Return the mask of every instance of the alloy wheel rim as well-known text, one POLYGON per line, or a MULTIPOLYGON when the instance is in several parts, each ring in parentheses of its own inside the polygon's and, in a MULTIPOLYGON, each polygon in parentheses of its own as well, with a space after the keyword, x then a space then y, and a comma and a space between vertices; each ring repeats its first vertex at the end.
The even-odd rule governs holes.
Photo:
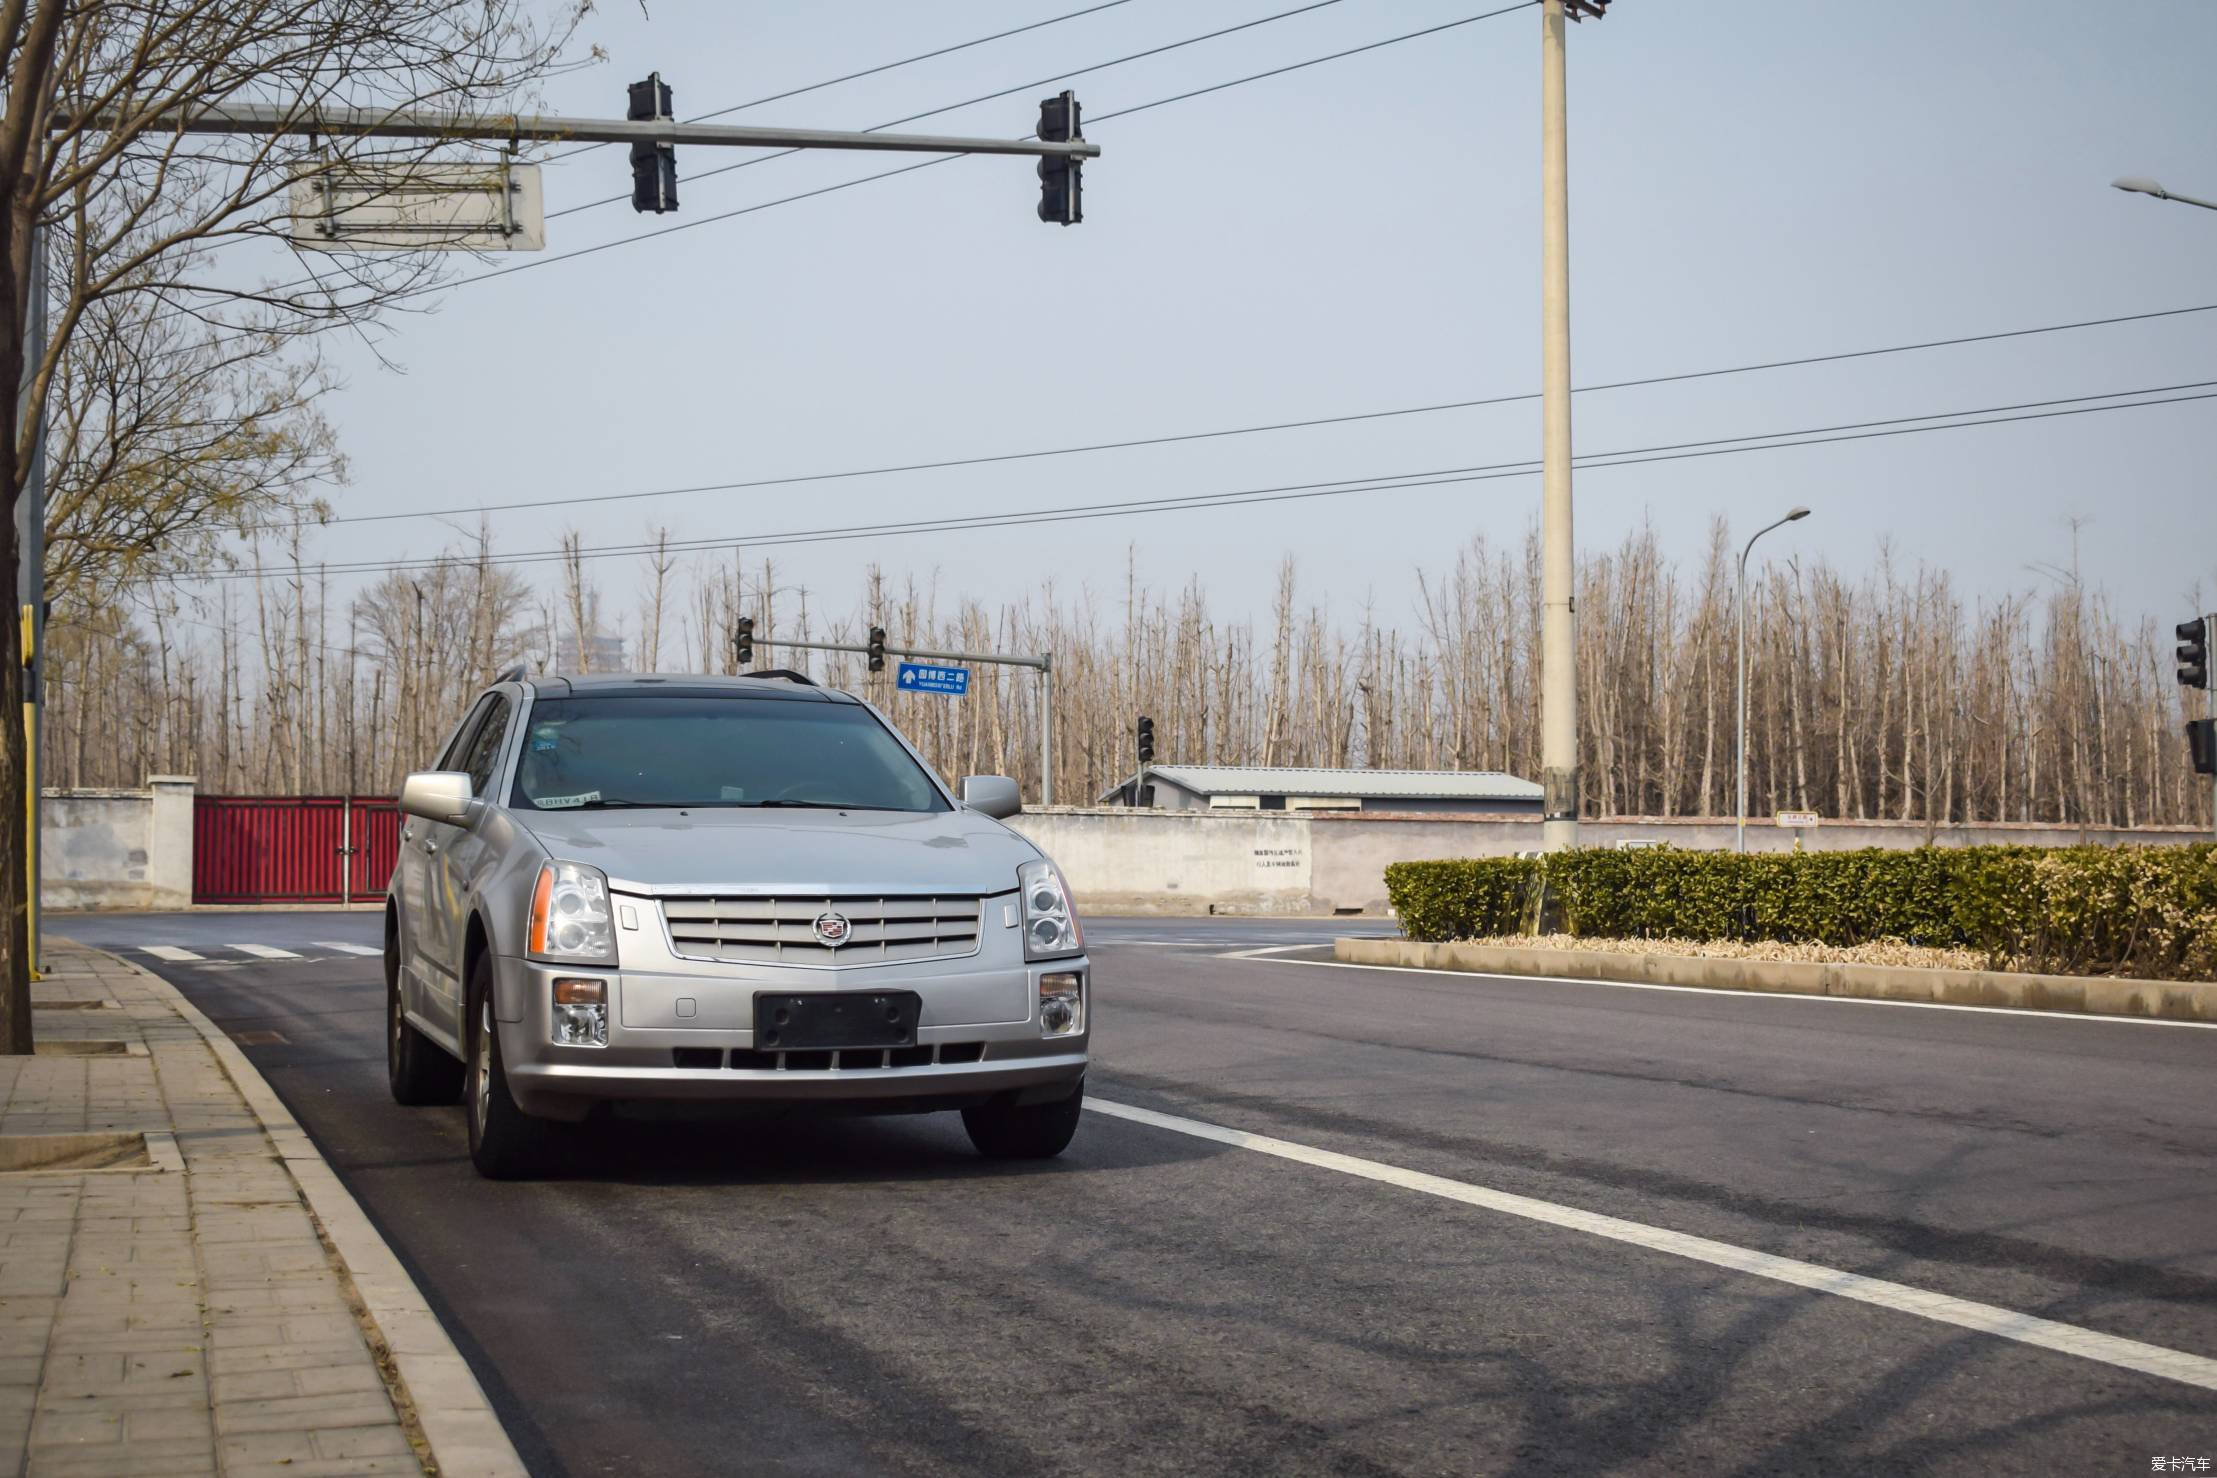
POLYGON ((493 1023, 488 1002, 481 1007, 480 1031, 473 1065, 475 1081, 473 1098, 476 1120, 481 1133, 485 1123, 489 1101, 490 1079, 490 1039, 493 1023))

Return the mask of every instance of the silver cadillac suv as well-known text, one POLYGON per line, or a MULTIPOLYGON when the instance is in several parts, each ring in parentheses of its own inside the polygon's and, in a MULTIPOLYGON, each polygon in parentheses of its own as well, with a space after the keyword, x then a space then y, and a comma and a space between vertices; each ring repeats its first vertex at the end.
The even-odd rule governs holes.
POLYGON ((465 1103, 471 1157, 482 1174, 506 1178, 544 1167, 558 1131, 603 1103, 652 1100, 739 1101, 867 1112, 959 1110, 974 1146, 989 1157, 1051 1157, 1068 1145, 1079 1119, 1089 1043, 1089 964, 1067 887, 1053 863, 999 820, 1017 812, 1016 785, 1003 777, 969 777, 954 795, 872 705, 797 677, 503 677, 456 728, 434 770, 408 775, 399 798, 405 826, 386 906, 385 945, 390 1089, 401 1104, 465 1103))

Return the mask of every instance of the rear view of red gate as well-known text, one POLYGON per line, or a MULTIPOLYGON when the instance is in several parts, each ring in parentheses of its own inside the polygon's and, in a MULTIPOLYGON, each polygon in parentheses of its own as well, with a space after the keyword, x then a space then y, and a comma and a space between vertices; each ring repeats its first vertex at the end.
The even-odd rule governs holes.
POLYGON ((200 796, 194 802, 193 894, 195 903, 351 902, 375 899, 384 892, 397 856, 400 820, 396 802, 388 798, 200 796))

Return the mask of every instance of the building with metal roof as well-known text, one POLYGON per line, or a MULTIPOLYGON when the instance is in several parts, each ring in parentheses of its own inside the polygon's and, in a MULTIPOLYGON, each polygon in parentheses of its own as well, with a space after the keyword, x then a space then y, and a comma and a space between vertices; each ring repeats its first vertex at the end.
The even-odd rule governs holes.
POLYGON ((1540 814, 1543 793, 1539 784, 1500 772, 1421 771, 1368 769, 1193 765, 1148 765, 1136 781, 1126 781, 1101 795, 1101 803, 1119 805, 1148 804, 1158 809, 1433 813, 1540 814))

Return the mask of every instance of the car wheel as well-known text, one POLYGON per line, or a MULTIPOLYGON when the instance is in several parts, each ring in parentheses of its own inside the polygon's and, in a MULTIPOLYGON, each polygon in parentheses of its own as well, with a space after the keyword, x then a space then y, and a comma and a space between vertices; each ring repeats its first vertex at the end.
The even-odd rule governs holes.
POLYGON ((466 1009, 468 1054, 464 1097, 470 1155, 479 1174, 492 1179, 509 1179, 530 1175, 541 1167, 547 1124, 524 1113, 515 1103, 508 1089, 493 1012, 492 970, 489 954, 481 954, 469 974, 466 1009))
POLYGON ((1083 1108, 1083 1082, 1065 1100, 1020 1106, 1002 1100, 962 1110, 963 1124, 977 1152, 991 1159, 1044 1159, 1059 1155, 1072 1140, 1083 1108))
POLYGON ((402 1006, 397 922, 388 918, 383 958, 386 982, 388 1075, 391 1094, 402 1105, 453 1104, 460 1096, 464 1075, 463 1065, 406 1021, 402 1006))

